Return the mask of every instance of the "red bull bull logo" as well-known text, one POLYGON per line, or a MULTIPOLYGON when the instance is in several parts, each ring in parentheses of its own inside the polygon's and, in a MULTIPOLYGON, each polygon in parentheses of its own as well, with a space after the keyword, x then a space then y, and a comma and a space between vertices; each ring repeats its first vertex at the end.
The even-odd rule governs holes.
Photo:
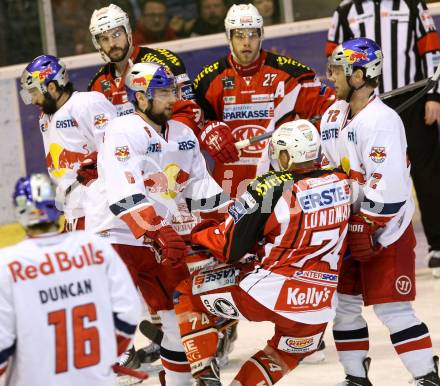
POLYGON ((370 152, 369 156, 372 161, 376 163, 382 163, 385 161, 386 157, 386 152, 385 147, 372 147, 370 152))
POLYGON ((148 188, 151 193, 160 193, 161 197, 170 199, 174 199, 179 192, 183 191, 190 177, 190 174, 183 170, 176 164, 170 164, 165 167, 163 171, 157 171, 148 175, 144 180, 144 186, 148 188))
POLYGON ((59 144, 55 143, 49 144, 49 151, 46 157, 46 161, 49 173, 55 178, 59 178, 63 177, 66 172, 73 169, 78 164, 83 161, 83 159, 88 155, 82 153, 68 150, 64 148, 59 144))
POLYGON ((120 146, 122 147, 117 147, 115 148, 115 152, 114 154, 118 160, 122 162, 126 161, 130 158, 130 154, 129 147, 127 146, 120 146))
POLYGON ((135 86, 146 88, 152 78, 152 75, 146 75, 144 76, 140 76, 132 79, 132 83, 134 87, 135 86))
POLYGON ((97 127, 101 128, 105 126, 107 124, 108 120, 108 119, 105 114, 99 114, 101 115, 96 115, 94 118, 94 125, 97 127))
POLYGON ((164 193, 168 192, 168 180, 166 175, 161 171, 157 171, 148 175, 147 179, 144 180, 144 186, 148 188, 151 193, 164 193))
POLYGON ((368 55, 364 52, 355 51, 350 49, 347 49, 343 51, 348 64, 352 64, 362 60, 368 60, 368 55))
POLYGON ((50 65, 44 69, 36 71, 35 70, 32 74, 33 79, 39 79, 37 80, 41 83, 50 75, 53 73, 53 70, 51 66, 50 65))

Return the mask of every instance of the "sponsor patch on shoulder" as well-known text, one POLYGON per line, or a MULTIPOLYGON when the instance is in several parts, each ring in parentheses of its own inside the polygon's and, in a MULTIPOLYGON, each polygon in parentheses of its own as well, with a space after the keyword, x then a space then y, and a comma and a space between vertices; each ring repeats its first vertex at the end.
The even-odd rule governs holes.
POLYGON ((233 205, 228 209, 229 214, 230 214, 234 221, 234 223, 237 223, 247 212, 243 204, 239 201, 235 201, 233 205))
POLYGON ((104 113, 97 115, 94 118, 94 125, 99 128, 102 128, 106 126, 108 122, 108 119, 104 113))
POLYGON ((122 162, 127 161, 130 157, 130 153, 129 148, 130 147, 126 146, 115 147, 115 153, 114 153, 117 159, 122 162))
POLYGON ((384 147, 372 147, 370 152, 369 156, 372 161, 376 163, 383 163, 385 160, 387 155, 386 152, 386 148, 384 147))

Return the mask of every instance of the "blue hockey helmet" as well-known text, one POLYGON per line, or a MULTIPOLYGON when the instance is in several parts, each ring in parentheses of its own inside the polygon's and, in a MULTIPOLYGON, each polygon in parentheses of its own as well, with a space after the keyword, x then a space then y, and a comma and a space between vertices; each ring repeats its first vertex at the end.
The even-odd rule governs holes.
POLYGON ((50 55, 41 55, 36 58, 30 63, 26 67, 21 76, 21 85, 22 89, 20 92, 22 99, 25 104, 30 104, 32 100, 29 90, 37 88, 42 93, 46 93, 48 84, 52 81, 56 81, 61 88, 68 84, 69 80, 65 64, 57 57, 50 55))
POLYGON ((136 63, 128 72, 125 78, 125 84, 128 100, 133 103, 136 99, 135 96, 136 92, 143 92, 149 100, 154 98, 154 90, 164 88, 175 87, 175 80, 173 75, 166 67, 152 63, 146 62, 144 63, 136 63))
POLYGON ((375 78, 382 74, 383 56, 381 49, 377 43, 370 39, 366 38, 356 38, 344 42, 335 48, 328 60, 329 69, 331 65, 343 66, 345 74, 348 78, 351 76, 354 70, 360 68, 365 70, 365 78, 375 78))
POLYGON ((60 213, 55 206, 55 192, 54 187, 49 177, 45 174, 40 173, 36 173, 29 176, 20 178, 16 183, 13 195, 13 203, 15 210, 17 219, 23 227, 27 227, 44 223, 49 223, 59 221, 60 213))

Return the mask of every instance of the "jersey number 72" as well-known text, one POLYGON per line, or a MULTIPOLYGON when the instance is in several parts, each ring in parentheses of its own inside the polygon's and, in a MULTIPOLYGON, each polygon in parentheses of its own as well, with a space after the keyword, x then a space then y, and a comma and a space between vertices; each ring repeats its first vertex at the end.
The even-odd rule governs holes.
POLYGON ((100 341, 98 329, 92 326, 88 327, 84 325, 85 319, 92 322, 97 320, 96 307, 94 303, 88 303, 72 308, 71 313, 63 309, 48 313, 48 324, 54 326, 55 330, 55 365, 56 373, 62 373, 68 371, 68 346, 69 348, 68 336, 73 337, 73 366, 77 369, 93 366, 100 362, 100 341), (72 326, 72 333, 68 335, 68 327, 72 326))

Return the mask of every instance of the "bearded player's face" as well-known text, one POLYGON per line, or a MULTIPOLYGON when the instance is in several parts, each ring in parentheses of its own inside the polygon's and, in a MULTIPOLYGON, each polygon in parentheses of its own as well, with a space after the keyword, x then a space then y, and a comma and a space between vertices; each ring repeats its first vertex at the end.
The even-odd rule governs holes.
POLYGON ((150 109, 149 114, 151 119, 158 124, 162 125, 166 123, 170 119, 172 115, 174 105, 177 100, 176 98, 175 87, 170 87, 168 88, 162 88, 154 90, 154 98, 152 102, 151 111, 150 109))
POLYGON ((115 28, 100 34, 96 36, 97 41, 99 44, 103 52, 109 57, 112 62, 118 62, 123 60, 126 56, 129 49, 129 45, 127 33, 123 27, 117 27, 115 28))

